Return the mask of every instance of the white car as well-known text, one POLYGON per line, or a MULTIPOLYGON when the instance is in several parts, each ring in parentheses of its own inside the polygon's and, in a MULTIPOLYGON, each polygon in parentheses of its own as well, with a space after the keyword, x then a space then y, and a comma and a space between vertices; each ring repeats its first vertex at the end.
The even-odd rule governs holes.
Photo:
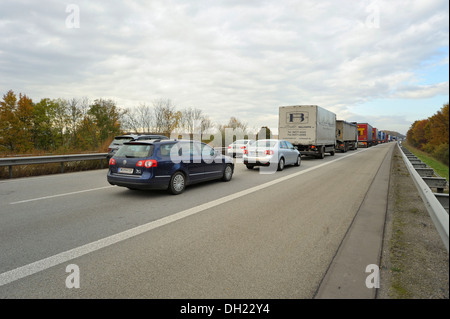
POLYGON ((241 156, 244 154, 244 150, 254 144, 256 142, 253 140, 236 140, 236 141, 228 146, 227 155, 230 156, 234 157, 241 156))
POLYGON ((255 166, 273 166, 277 171, 282 171, 286 165, 290 165, 301 166, 301 154, 290 142, 282 140, 272 139, 267 139, 265 140, 259 140, 251 146, 246 149, 243 156, 243 163, 248 167, 246 168, 251 169, 255 166))

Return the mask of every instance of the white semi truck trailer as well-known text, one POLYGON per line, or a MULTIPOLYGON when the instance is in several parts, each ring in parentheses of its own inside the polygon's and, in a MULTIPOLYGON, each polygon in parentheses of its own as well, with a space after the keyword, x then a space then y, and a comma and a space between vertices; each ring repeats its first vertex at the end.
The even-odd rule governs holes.
POLYGON ((299 150, 302 155, 307 155, 319 158, 324 158, 325 154, 327 153, 333 156, 336 151, 336 114, 316 105, 296 105, 294 106, 283 106, 279 107, 279 122, 278 131, 279 139, 286 140, 295 146, 299 150))

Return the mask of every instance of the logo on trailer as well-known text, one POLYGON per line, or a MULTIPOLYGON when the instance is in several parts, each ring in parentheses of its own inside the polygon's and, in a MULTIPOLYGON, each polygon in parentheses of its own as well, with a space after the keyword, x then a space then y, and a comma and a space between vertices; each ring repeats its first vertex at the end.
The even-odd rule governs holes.
POLYGON ((287 113, 287 122, 290 123, 308 123, 309 115, 308 117, 308 112, 290 112, 292 113, 287 113))

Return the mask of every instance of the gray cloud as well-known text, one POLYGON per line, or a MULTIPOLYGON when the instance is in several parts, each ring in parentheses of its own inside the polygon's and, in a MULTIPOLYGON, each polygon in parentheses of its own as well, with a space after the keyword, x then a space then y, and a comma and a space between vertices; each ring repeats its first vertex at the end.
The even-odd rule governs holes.
POLYGON ((349 113, 347 107, 378 98, 401 98, 418 99, 440 94, 448 95, 448 83, 419 83, 415 74, 424 60, 435 59, 448 64, 448 58, 441 48, 448 48, 448 3, 444 1, 324 1, 197 1, 192 3, 181 1, 73 1, 80 9, 80 29, 66 28, 66 3, 58 1, 17 1, 5 0, 1 2, 0 19, 0 52, 0 87, 4 93, 10 89, 25 93, 34 99, 64 97, 112 98, 126 108, 160 98, 170 98, 181 108, 194 106, 201 109, 213 119, 222 123, 235 116, 255 126, 268 125, 276 128, 278 106, 293 104, 318 104, 344 115, 349 113), (376 12, 380 25, 371 25, 366 19, 376 12))

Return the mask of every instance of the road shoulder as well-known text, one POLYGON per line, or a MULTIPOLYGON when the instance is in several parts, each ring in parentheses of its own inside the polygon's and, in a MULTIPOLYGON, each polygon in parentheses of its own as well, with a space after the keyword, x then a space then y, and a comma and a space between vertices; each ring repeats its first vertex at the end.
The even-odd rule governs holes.
POLYGON ((441 239, 406 168, 398 148, 395 147, 391 175, 385 233, 381 262, 381 283, 377 293, 377 298, 382 299, 449 299, 449 256, 441 239))
MULTIPOLYGON (((342 242, 336 255, 330 265, 315 295, 315 299, 375 299, 376 289, 367 287, 366 282, 367 278, 371 275, 379 263, 382 248, 383 236, 386 213, 393 148, 392 146, 388 151, 356 215, 354 220, 342 242), (368 266, 369 272, 366 271, 368 266)), ((370 280, 369 285, 376 285, 376 281, 370 280)))

